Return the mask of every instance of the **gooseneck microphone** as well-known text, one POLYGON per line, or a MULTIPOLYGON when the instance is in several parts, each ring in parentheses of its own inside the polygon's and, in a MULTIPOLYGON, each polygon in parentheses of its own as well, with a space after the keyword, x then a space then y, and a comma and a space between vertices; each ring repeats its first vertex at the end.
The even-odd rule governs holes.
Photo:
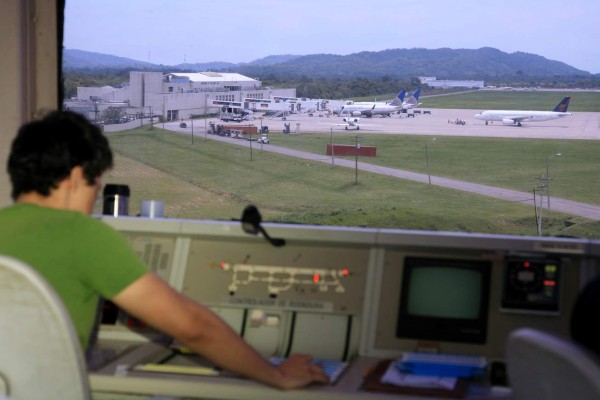
POLYGON ((276 247, 280 247, 285 245, 286 243, 285 239, 279 238, 271 238, 261 224, 262 218, 256 206, 252 205, 247 205, 243 211, 241 219, 242 229, 247 233, 256 235, 260 232, 265 238, 269 243, 276 247))

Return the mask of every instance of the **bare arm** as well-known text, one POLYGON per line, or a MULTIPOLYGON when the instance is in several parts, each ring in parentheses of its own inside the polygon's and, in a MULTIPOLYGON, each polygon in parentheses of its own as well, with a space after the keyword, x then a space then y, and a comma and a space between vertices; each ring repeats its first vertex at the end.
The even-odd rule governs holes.
POLYGON ((242 338, 214 313, 205 307, 178 293, 153 273, 148 273, 134 282, 111 300, 125 311, 155 328, 175 338, 181 343, 225 369, 281 389, 290 389, 302 387, 314 382, 326 383, 328 381, 322 370, 311 363, 310 357, 302 356, 293 356, 278 367, 273 366, 251 347, 244 342, 242 338))

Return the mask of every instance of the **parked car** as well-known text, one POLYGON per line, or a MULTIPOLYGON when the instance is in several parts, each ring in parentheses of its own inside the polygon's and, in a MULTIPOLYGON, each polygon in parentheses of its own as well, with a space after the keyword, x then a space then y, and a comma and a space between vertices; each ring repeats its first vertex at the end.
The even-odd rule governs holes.
POLYGON ((185 122, 181 122, 179 126, 181 128, 187 128, 187 124, 185 122))
POLYGON ((240 130, 235 130, 231 129, 230 132, 229 136, 233 138, 237 138, 240 139, 244 137, 243 132, 240 130))
POLYGON ((266 133, 262 133, 264 134, 261 134, 259 139, 257 140, 261 143, 268 144, 269 142, 269 138, 267 134, 266 133))

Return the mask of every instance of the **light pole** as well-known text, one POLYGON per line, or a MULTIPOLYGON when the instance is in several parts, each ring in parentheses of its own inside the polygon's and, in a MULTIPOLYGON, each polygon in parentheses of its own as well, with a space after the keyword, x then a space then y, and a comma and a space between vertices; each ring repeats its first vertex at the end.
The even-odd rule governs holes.
POLYGON ((252 161, 253 157, 252 159, 252 138, 250 133, 249 137, 249 141, 250 155, 250 160, 252 161))
POLYGON ((357 135, 355 138, 355 185, 358 184, 358 155, 360 148, 360 143, 358 142, 361 137, 357 135))
POLYGON ((163 121, 162 127, 164 131, 165 124, 166 112, 165 100, 165 96, 163 96, 163 101, 162 118, 162 123, 163 121))
POLYGON ((330 146, 331 154, 332 160, 331 158, 332 166, 334 166, 334 153, 333 136, 333 130, 334 129, 330 128, 330 146))
MULTIPOLYGON (((428 179, 428 183, 430 187, 431 185, 431 178, 429 165, 428 150, 428 145, 430 141, 427 141, 425 144, 426 165, 427 169, 428 179)), ((436 140, 435 136, 431 141, 432 142, 436 140)))
POLYGON ((205 133, 205 138, 207 138, 207 121, 208 115, 207 117, 208 97, 208 93, 205 94, 204 105, 204 115, 205 133))
POLYGON ((549 212, 550 210, 550 194, 549 190, 550 186, 550 179, 549 170, 550 160, 554 157, 558 157, 562 155, 560 152, 546 158, 546 181, 547 201, 547 207, 549 212))

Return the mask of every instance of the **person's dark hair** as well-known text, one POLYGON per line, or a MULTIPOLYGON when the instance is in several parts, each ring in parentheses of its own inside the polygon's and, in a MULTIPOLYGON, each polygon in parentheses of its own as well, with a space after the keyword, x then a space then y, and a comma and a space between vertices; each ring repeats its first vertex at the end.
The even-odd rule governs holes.
POLYGON ((57 188, 59 183, 68 176, 74 167, 81 166, 87 181, 91 186, 100 175, 113 166, 113 156, 108 141, 99 128, 81 115, 66 111, 54 111, 42 119, 25 124, 19 130, 13 142, 7 165, 7 170, 10 176, 12 184, 12 197, 14 201, 23 193, 36 192, 45 196, 49 195, 52 189, 57 188))

